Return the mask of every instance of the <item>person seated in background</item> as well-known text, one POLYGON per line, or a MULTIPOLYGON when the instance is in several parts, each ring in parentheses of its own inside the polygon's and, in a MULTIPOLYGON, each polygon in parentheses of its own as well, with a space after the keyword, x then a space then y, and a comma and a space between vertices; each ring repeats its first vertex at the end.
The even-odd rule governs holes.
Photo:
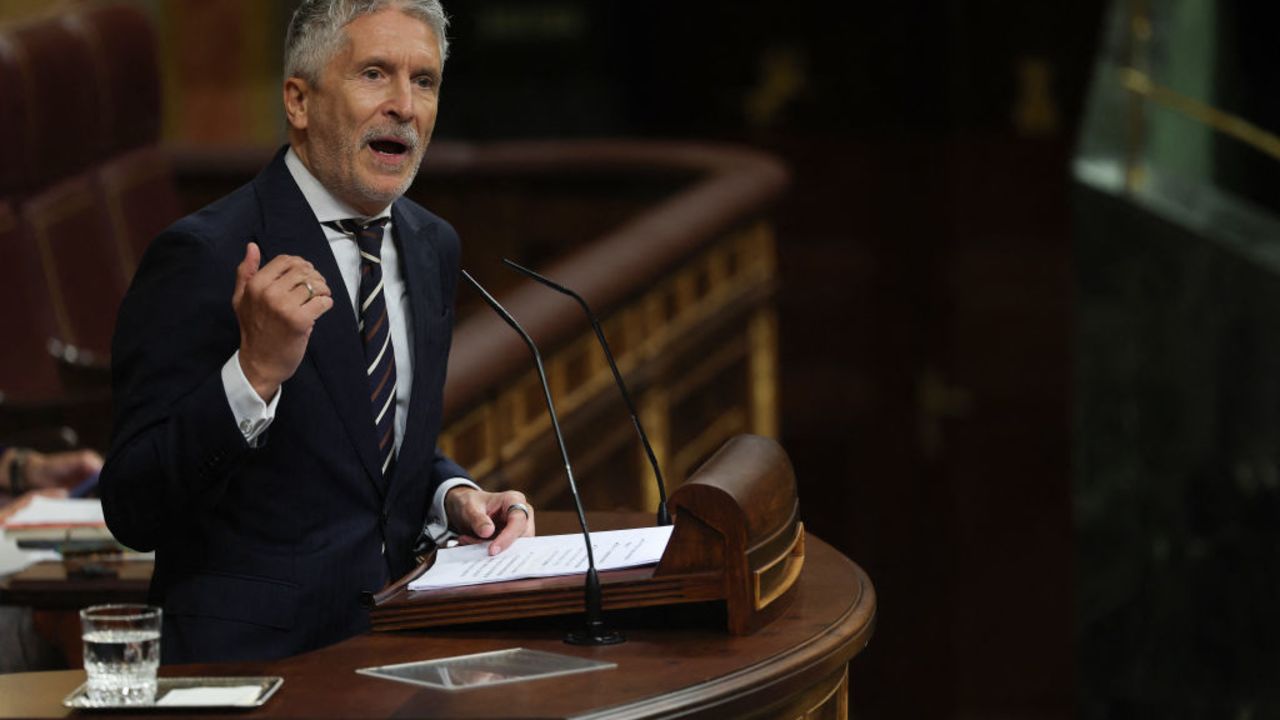
MULTIPOLYGON (((98 474, 104 460, 94 451, 85 449, 50 453, 42 453, 22 448, 0 446, 0 524, 38 495, 64 496, 98 474)), ((35 630, 31 608, 16 606, 0 605, 0 673, 21 672, 56 669, 65 666, 65 660, 55 648, 35 630)))
POLYGON ((37 495, 64 496, 98 474, 103 464, 103 459, 98 453, 87 449, 43 453, 24 448, 0 446, 0 523, 6 519, 37 495))

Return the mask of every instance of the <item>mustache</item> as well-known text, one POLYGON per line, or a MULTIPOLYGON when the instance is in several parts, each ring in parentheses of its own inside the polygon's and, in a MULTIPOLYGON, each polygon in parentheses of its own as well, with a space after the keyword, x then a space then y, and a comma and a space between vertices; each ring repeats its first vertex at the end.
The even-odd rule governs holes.
POLYGON ((404 144, 409 151, 416 150, 420 142, 420 137, 416 129, 408 125, 403 126, 391 126, 387 128, 374 128, 367 131, 362 135, 361 146, 367 146, 373 141, 381 139, 385 140, 390 139, 404 144))

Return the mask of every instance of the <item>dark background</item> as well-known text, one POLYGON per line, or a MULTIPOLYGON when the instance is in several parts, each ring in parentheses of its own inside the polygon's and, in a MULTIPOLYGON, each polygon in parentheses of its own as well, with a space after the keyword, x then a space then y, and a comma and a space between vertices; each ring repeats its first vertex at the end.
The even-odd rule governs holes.
POLYGON ((948 2, 840 3, 524 1, 452 4, 453 42, 437 134, 452 139, 625 136, 710 140, 746 144, 777 153, 795 173, 792 188, 776 211, 780 263, 782 440, 797 470, 806 525, 869 570, 880 598, 876 637, 852 667, 851 702, 859 717, 1071 717, 1076 707, 1070 468, 1072 273, 1068 165, 1101 26, 1104 3, 955 0, 948 2))

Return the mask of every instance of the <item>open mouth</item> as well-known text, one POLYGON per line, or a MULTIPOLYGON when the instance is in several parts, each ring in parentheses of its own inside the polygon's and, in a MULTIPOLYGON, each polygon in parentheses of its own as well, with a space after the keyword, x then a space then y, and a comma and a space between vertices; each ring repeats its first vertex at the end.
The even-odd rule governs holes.
POLYGON ((409 149, 407 144, 391 139, 378 139, 370 142, 369 145, 374 151, 380 154, 393 155, 402 155, 408 152, 409 149))

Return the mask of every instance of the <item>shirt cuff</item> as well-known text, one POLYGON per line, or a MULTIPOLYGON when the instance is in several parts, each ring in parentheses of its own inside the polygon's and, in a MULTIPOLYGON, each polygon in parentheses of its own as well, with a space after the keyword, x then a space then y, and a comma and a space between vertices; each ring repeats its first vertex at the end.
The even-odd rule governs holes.
POLYGON ((260 438, 272 422, 282 393, 282 388, 276 392, 270 403, 264 402, 247 379, 239 362, 239 354, 238 349, 223 366, 221 372, 222 384, 238 428, 250 447, 258 447, 260 438))
POLYGON ((461 477, 456 477, 444 481, 436 491, 423 530, 426 535, 437 547, 442 547, 449 541, 457 537, 457 533, 450 528, 444 504, 445 497, 450 490, 459 486, 466 486, 479 490, 479 486, 467 478, 461 477))

